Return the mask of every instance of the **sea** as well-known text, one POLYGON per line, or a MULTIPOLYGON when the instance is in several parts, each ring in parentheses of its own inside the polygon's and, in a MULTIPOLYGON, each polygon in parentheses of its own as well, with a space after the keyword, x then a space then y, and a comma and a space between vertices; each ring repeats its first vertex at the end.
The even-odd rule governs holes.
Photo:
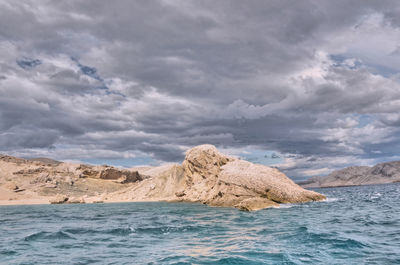
POLYGON ((250 264, 400 264, 400 183, 399 184, 377 185, 315 189, 328 197, 327 201, 298 204, 287 204, 280 207, 252 212, 244 212, 236 209, 211 207, 202 204, 186 203, 127 203, 60 205, 0 206, 0 264, 250 264))

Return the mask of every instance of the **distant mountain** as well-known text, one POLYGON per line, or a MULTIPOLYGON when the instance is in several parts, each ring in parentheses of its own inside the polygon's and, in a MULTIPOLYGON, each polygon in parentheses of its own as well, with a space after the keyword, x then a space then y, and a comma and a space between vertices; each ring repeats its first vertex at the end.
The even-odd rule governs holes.
POLYGON ((321 176, 313 177, 305 181, 297 183, 305 188, 329 187, 348 186, 353 186, 375 184, 385 184, 389 183, 400 182, 400 161, 394 161, 392 162, 387 162, 378 164, 372 167, 364 166, 354 166, 335 171, 334 171, 327 176, 321 176))

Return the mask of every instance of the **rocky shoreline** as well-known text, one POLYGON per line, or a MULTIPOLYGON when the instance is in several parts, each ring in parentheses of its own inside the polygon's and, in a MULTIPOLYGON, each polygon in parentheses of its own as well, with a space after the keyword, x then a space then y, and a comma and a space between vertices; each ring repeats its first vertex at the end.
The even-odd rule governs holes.
POLYGON ((127 169, 123 169, 107 166, 93 166, 80 164, 62 163, 57 161, 46 159, 27 160, 8 156, 0 156, 0 204, 4 205, 21 203, 26 205, 29 200, 36 202, 59 204, 66 203, 127 202, 144 201, 197 202, 212 206, 233 207, 248 211, 278 206, 282 203, 299 203, 322 200, 326 197, 314 191, 306 190, 302 188, 277 169, 255 164, 222 154, 213 145, 201 145, 187 151, 185 159, 181 165, 175 164, 156 167, 142 167, 127 169))

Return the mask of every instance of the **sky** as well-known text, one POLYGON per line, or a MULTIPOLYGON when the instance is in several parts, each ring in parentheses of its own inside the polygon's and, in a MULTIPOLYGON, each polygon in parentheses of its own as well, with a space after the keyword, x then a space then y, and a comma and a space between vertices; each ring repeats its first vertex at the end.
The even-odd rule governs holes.
POLYGON ((219 1, 186 0, 110 1, 52 1, 0 0, 0 153, 24 157, 47 157, 60 160, 124 166, 181 162, 187 149, 200 144, 213 144, 223 152, 254 162, 275 166, 295 180, 301 180, 311 176, 328 174, 333 170, 352 165, 371 165, 384 161, 400 160, 400 1, 339 0, 219 1))

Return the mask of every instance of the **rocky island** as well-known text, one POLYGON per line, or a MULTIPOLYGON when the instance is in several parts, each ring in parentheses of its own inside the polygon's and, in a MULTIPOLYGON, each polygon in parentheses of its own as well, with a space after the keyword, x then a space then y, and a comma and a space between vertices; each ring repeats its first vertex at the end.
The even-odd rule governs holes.
POLYGON ((367 185, 378 184, 387 184, 391 183, 400 182, 400 161, 393 161, 378 164, 372 167, 366 166, 355 166, 349 167, 339 170, 334 171, 327 176, 321 176, 313 177, 305 181, 297 183, 301 186, 307 188, 321 188, 328 187, 351 186, 367 185))
POLYGON ((182 164, 172 164, 155 167, 140 167, 128 169, 123 169, 107 166, 96 166, 80 164, 64 163, 44 158, 28 160, 4 155, 0 157, 0 204, 71 203, 122 202, 150 201, 187 202, 200 202, 211 206, 232 207, 247 211, 279 206, 282 203, 299 203, 322 200, 326 197, 314 191, 305 190, 277 169, 261 165, 255 164, 222 154, 213 145, 201 145, 187 151, 185 159, 182 164))

